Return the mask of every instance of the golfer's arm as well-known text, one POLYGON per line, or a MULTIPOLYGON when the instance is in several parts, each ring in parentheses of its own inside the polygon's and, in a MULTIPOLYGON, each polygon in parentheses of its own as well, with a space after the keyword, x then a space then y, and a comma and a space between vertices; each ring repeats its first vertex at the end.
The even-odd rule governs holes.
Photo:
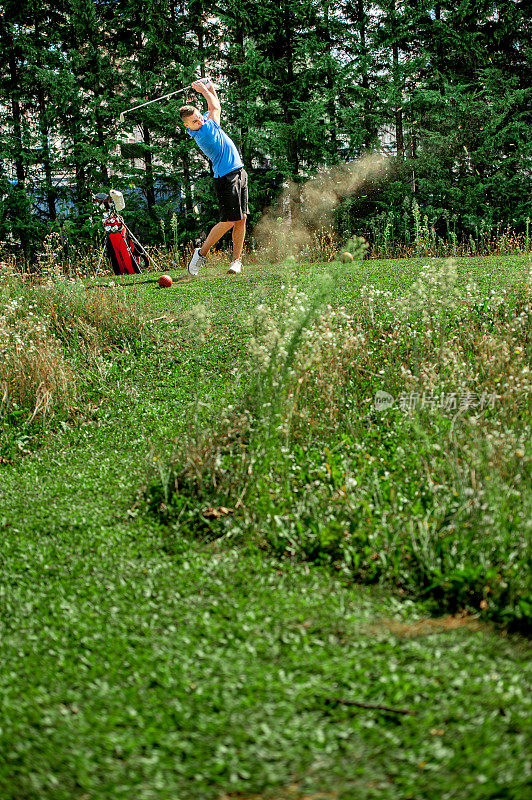
POLYGON ((220 125, 221 111, 221 104, 213 84, 209 87, 206 87, 206 91, 204 95, 205 99, 207 100, 209 116, 215 119, 215 121, 220 125))

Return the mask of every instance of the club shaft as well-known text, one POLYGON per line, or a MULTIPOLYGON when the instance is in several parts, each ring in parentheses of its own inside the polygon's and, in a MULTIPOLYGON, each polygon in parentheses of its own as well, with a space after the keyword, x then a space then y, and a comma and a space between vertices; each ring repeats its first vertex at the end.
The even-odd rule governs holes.
POLYGON ((141 248, 141 252, 146 255, 146 256, 155 267, 159 270, 160 268, 151 256, 147 252, 143 246, 134 235, 130 230, 124 222, 124 227, 126 231, 131 237, 136 244, 141 248))
POLYGON ((125 110, 121 112, 123 114, 128 113, 137 109, 158 101, 162 100, 184 91, 190 87, 183 87, 183 88, 156 98, 150 101, 146 102, 125 110))
POLYGON ((94 277, 95 279, 99 271, 103 258, 106 248, 106 242, 104 242, 103 248, 100 257, 97 268, 94 277))

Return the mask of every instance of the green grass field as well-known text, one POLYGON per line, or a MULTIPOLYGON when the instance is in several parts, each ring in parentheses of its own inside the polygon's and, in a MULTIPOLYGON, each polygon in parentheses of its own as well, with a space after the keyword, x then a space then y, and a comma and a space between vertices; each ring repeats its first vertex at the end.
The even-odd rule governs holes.
POLYGON ((251 267, 232 279, 218 266, 192 280, 175 271, 172 289, 107 278, 103 289, 25 288, 12 277, 1 283, 0 328, 18 359, 28 358, 24 372, 0 373, 8 389, 0 407, 0 797, 4 800, 115 800, 205 800, 273 798, 524 800, 531 795, 530 646, 526 637, 531 615, 530 564, 530 258, 459 258, 453 266, 441 260, 364 261, 346 265, 271 265, 251 267), (378 390, 394 397, 391 408, 374 407, 378 390), (29 308, 46 323, 44 332, 29 321, 29 308), (34 414, 36 398, 48 408, 47 415, 34 414), (32 390, 28 376, 33 369, 41 384, 32 390), (40 356, 51 357, 45 375, 40 356), (468 391, 471 405, 459 407, 468 391))

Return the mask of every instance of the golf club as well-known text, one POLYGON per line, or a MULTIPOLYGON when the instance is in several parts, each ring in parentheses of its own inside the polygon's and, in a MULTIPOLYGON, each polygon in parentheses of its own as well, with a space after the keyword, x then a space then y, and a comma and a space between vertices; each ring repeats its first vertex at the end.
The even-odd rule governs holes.
MULTIPOLYGON (((149 101, 124 110, 125 111, 120 112, 119 119, 120 122, 124 122, 124 115, 140 108, 146 106, 150 104, 170 97, 177 94, 185 91, 190 88, 190 84, 182 88, 153 99, 149 101)), ((211 79, 206 77, 207 78, 200 78, 207 88, 212 85, 211 79)))

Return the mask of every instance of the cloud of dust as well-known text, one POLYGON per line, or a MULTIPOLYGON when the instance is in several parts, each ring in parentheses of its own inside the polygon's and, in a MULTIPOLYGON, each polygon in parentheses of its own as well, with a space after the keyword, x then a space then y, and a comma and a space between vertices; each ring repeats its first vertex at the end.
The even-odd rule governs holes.
POLYGON ((253 236, 259 247, 265 250, 272 259, 281 259, 291 255, 300 254, 315 243, 317 233, 332 225, 334 211, 344 197, 357 193, 363 188, 367 181, 384 175, 389 167, 390 160, 381 154, 373 153, 363 157, 360 160, 323 169, 314 177, 302 184, 291 182, 284 190, 274 205, 266 209, 254 229, 253 236))

